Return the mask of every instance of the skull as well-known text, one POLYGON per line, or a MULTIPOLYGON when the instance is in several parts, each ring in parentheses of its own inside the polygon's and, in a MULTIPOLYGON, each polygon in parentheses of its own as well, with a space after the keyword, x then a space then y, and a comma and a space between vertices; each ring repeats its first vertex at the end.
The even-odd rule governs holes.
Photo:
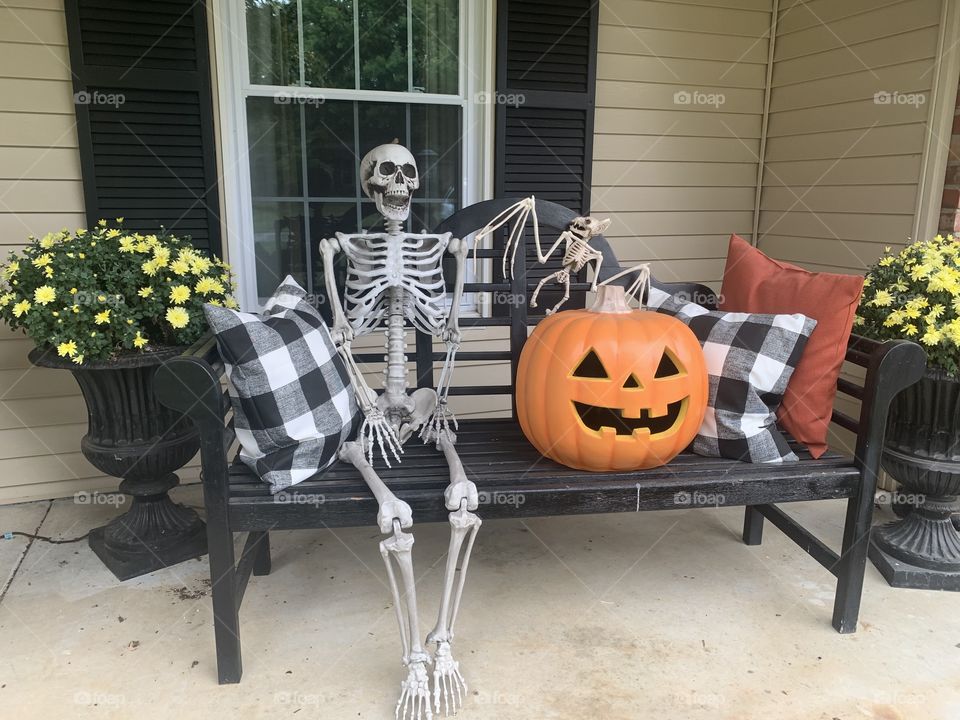
POLYGON ((407 148, 395 143, 377 146, 365 155, 360 164, 361 186, 366 195, 375 201, 377 209, 385 219, 404 221, 409 215, 412 191, 419 189, 419 174, 414 157, 407 148))
POLYGON ((609 226, 611 222, 609 218, 601 220, 590 216, 581 216, 575 218, 571 223, 572 228, 589 237, 594 237, 602 234, 609 226))

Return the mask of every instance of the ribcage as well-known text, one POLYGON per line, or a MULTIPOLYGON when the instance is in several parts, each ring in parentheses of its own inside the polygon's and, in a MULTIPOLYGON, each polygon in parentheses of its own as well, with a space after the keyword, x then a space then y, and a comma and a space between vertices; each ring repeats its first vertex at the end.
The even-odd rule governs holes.
POLYGON ((346 235, 338 233, 338 240, 348 260, 344 302, 346 316, 357 335, 367 334, 381 326, 389 311, 391 288, 398 288, 402 293, 403 315, 419 330, 437 336, 443 330, 446 316, 445 289, 441 260, 449 240, 449 235, 388 235, 384 234, 346 235))

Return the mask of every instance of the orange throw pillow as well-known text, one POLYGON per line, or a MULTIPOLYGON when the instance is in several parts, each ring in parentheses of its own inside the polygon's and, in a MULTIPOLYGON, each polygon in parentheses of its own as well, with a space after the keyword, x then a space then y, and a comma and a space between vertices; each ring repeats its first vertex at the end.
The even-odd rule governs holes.
POLYGON ((863 286, 864 277, 839 274, 811 272, 797 266, 772 259, 736 235, 731 235, 722 286, 720 308, 724 311, 773 314, 800 313, 818 321, 788 386, 777 416, 782 426, 797 440, 806 446, 813 457, 820 457, 827 448, 827 437, 837 382, 863 286))

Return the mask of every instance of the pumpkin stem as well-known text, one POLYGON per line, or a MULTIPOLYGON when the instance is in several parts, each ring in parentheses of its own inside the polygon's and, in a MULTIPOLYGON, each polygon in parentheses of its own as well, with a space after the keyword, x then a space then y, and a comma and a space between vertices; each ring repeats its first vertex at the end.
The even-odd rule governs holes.
POLYGON ((595 302, 590 309, 591 312, 619 314, 632 313, 633 309, 628 304, 625 288, 617 285, 601 285, 597 287, 595 302))

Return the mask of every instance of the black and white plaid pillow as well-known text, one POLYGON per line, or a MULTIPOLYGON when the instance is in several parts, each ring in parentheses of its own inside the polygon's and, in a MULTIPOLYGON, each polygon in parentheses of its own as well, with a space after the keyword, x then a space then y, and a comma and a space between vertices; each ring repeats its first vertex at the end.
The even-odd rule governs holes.
POLYGON ((241 445, 240 458, 277 492, 305 480, 335 461, 339 447, 359 429, 361 417, 343 361, 337 354, 326 326, 315 308, 307 302, 305 292, 289 275, 267 303, 262 316, 209 305, 204 306, 205 315, 216 337, 229 382, 237 437, 241 445))
POLYGON ((708 408, 702 425, 692 445, 693 451, 706 456, 722 457, 758 463, 794 461, 798 460, 776 425, 776 410, 817 321, 800 314, 757 314, 711 311, 697 304, 684 301, 651 287, 647 305, 649 309, 675 316, 689 326, 702 344, 709 380, 708 408))

